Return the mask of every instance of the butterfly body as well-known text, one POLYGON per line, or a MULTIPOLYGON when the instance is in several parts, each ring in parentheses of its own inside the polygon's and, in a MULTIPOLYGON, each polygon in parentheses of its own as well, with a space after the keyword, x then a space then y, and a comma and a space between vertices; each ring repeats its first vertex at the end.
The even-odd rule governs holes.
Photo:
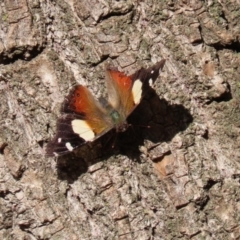
POLYGON ((87 142, 93 141, 112 129, 115 128, 117 132, 124 132, 128 127, 127 118, 140 102, 146 93, 148 88, 152 86, 158 77, 160 72, 164 65, 165 60, 162 60, 154 65, 154 66, 147 69, 142 68, 132 75, 128 76, 114 68, 107 68, 106 73, 106 84, 108 92, 108 102, 106 106, 100 103, 85 86, 79 85, 75 86, 65 100, 62 107, 62 114, 57 123, 57 133, 53 140, 49 143, 48 143, 46 151, 47 155, 53 155, 57 156, 65 154, 72 151, 77 147, 87 142))
POLYGON ((127 125, 127 122, 125 120, 120 114, 117 110, 112 110, 110 113, 110 117, 112 121, 113 125, 116 128, 118 132, 120 132, 124 131, 125 127, 123 126, 127 125))

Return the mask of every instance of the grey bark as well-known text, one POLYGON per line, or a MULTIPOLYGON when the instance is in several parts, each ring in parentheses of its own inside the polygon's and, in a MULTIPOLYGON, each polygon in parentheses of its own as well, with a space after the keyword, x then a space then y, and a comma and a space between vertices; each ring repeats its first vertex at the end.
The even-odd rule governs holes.
POLYGON ((239 82, 240 70, 240 28, 240 1, 156 1, 152 0, 138 1, 113 1, 97 0, 81 1, 5 0, 0 3, 0 152, 0 239, 207 239, 238 239, 240 235, 240 187, 240 86, 239 82), (152 93, 145 99, 135 114, 141 124, 152 127, 123 135, 117 149, 106 153, 101 141, 77 150, 75 154, 56 159, 44 157, 44 148, 55 132, 56 122, 62 102, 72 86, 77 83, 86 85, 98 97, 106 95, 104 84, 104 65, 108 63, 128 73, 132 73, 142 66, 150 66, 163 58, 167 59, 163 72, 157 81, 156 94, 152 93))

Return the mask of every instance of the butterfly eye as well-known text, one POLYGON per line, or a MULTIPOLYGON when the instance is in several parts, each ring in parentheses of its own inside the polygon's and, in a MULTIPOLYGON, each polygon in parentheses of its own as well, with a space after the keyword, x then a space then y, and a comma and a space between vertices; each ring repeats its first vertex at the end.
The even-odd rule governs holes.
POLYGON ((75 95, 78 97, 80 97, 80 94, 78 93, 75 95))

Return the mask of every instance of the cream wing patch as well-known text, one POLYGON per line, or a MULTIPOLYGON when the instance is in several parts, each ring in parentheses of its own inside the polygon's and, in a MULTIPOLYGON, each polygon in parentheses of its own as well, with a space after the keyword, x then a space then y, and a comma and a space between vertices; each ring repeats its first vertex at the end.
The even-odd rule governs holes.
POLYGON ((66 147, 69 151, 73 151, 74 148, 72 146, 68 141, 65 145, 66 147))
POLYGON ((142 85, 143 85, 142 83, 138 78, 134 83, 132 90, 133 98, 135 104, 139 104, 142 96, 142 85))
POLYGON ((92 141, 94 139, 95 135, 95 134, 92 130, 90 126, 88 125, 86 121, 77 119, 76 119, 71 122, 71 123, 73 131, 73 132, 77 134, 86 141, 92 141))
POLYGON ((151 77, 149 80, 149 86, 152 87, 153 87, 153 81, 151 77))

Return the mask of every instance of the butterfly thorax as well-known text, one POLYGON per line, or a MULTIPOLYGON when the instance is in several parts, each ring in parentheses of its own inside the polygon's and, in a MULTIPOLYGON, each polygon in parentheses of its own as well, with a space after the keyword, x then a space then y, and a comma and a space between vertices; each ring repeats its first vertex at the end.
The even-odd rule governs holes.
POLYGON ((122 116, 121 115, 117 110, 113 109, 110 113, 110 115, 112 122, 116 128, 117 133, 118 132, 122 132, 126 131, 126 130, 128 127, 129 126, 124 117, 122 116))

